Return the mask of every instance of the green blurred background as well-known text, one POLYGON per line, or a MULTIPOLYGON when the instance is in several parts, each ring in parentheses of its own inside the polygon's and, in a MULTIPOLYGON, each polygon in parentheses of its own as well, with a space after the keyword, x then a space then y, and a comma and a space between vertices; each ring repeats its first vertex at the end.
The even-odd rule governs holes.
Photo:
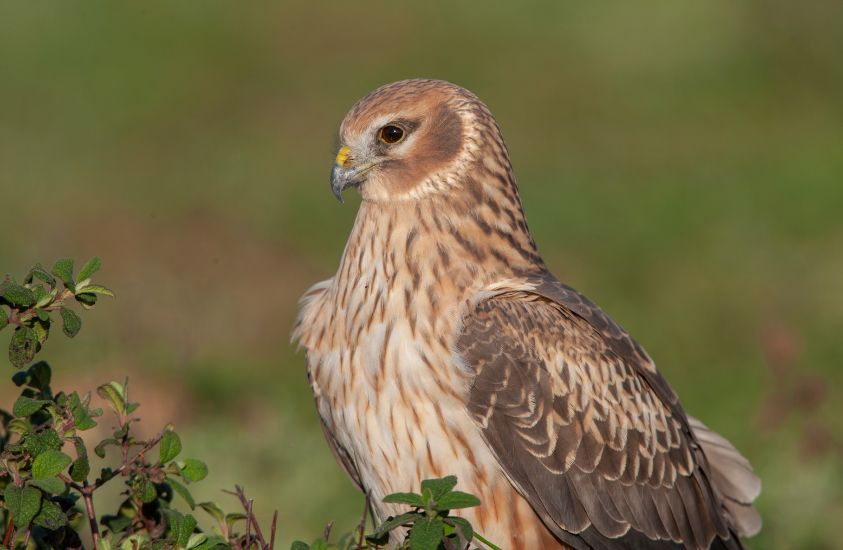
POLYGON ((208 458, 212 476, 198 486, 199 495, 233 505, 218 490, 243 483, 264 519, 277 507, 283 548, 293 537, 313 538, 332 518, 340 531, 352 528, 363 502, 335 464, 322 438, 304 373, 304 359, 288 343, 298 296, 313 282, 332 276, 360 199, 338 205, 327 185, 338 123, 355 100, 384 82, 418 76, 448 79, 471 89, 487 102, 505 132, 535 239, 556 275, 591 296, 644 344, 691 412, 728 437, 750 458, 765 483, 759 506, 766 522, 754 548, 841 548, 837 530, 843 509, 843 95, 843 4, 832 0, 811 2, 587 3, 211 2, 3 2, 0 11, 0 272, 20 273, 37 260, 48 264, 60 256, 105 258, 101 279, 119 295, 84 317, 85 328, 72 346, 56 335, 45 349, 63 384, 83 389, 128 375, 148 432, 171 420, 181 431, 188 454, 208 458))

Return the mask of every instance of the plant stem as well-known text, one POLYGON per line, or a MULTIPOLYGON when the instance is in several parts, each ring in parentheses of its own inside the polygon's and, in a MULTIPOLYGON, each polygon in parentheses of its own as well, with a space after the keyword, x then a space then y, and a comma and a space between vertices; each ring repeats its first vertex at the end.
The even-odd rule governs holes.
MULTIPOLYGON (((9 323, 20 325, 36 316, 37 314, 35 306, 18 312, 16 309, 11 309, 9 316, 9 323)), ((53 302, 42 308, 46 311, 54 311, 60 309, 63 305, 64 301, 74 296, 74 295, 70 290, 66 289, 57 295, 53 302)))
POLYGON ((359 525, 360 533, 358 543, 357 550, 363 550, 363 544, 365 536, 365 531, 366 525, 367 515, 369 511, 370 500, 368 491, 365 494, 364 508, 362 517, 359 525))
POLYGON ((13 518, 10 517, 9 521, 4 538, 3 542, 3 546, 8 548, 13 537, 14 527, 14 523, 13 518))
POLYGON ((94 508, 92 495, 97 486, 91 486, 86 482, 81 492, 86 506, 86 511, 89 521, 90 529, 95 549, 99 546, 100 535, 98 527, 97 517, 94 508))
POLYGON ((269 550, 274 550, 276 534, 278 514, 278 510, 275 510, 273 516, 271 526, 270 541, 269 546, 269 550))

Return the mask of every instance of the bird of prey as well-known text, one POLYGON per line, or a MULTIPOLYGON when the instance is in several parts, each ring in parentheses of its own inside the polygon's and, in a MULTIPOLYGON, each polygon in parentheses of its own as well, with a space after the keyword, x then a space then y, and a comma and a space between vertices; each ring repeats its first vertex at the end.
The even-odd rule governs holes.
POLYGON ((676 395, 642 347, 588 298, 555 278, 544 264, 527 226, 509 157, 498 125, 485 104, 472 93, 454 84, 435 80, 406 80, 382 86, 356 103, 340 125, 340 146, 331 175, 331 188, 338 198, 349 187, 357 188, 363 197, 336 275, 305 292, 293 336, 305 348, 310 383, 329 446, 352 480, 368 495, 380 520, 401 510, 381 499, 392 492, 419 491, 421 479, 457 475, 461 489, 479 496, 482 506, 461 511, 479 532, 505 549, 743 548, 739 537, 756 534, 762 521, 752 504, 761 487, 748 462, 728 441, 685 413, 676 395))

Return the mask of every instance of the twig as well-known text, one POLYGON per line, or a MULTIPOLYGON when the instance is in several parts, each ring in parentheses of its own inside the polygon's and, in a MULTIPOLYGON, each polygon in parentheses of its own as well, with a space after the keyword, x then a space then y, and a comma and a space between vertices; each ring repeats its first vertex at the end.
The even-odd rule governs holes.
MULTIPOLYGON (((9 315, 9 322, 12 324, 21 325, 38 315, 35 307, 31 307, 19 312, 12 308, 9 315)), ((50 305, 40 308, 46 311, 52 311, 60 309, 63 305, 64 301, 74 296, 74 295, 69 289, 65 289, 57 295, 50 305)))
POLYGON ((365 536, 366 519, 369 509, 370 501, 368 492, 365 492, 364 508, 360 524, 359 525, 360 533, 358 543, 357 550, 363 550, 363 544, 365 536))
POLYGON ((109 477, 98 478, 93 484, 89 484, 87 480, 81 485, 68 478, 65 474, 61 474, 60 478, 82 495, 84 500, 94 546, 97 547, 100 536, 97 517, 94 509, 93 498, 93 493, 107 482, 121 474, 146 452, 157 444, 163 436, 163 431, 155 437, 147 442, 139 452, 130 460, 126 459, 124 454, 124 461, 122 465, 111 473, 109 477))
POLYGON ((246 539, 247 549, 250 545, 251 533, 251 527, 253 516, 252 509, 253 501, 249 500, 246 508, 247 514, 246 539))
POLYGON ((3 541, 3 547, 10 547, 10 543, 13 538, 14 526, 14 519, 10 516, 9 520, 3 541))
POLYGON ((89 486, 91 492, 99 488, 107 482, 121 474, 154 446, 159 443, 165 432, 163 431, 147 442, 140 451, 139 450, 131 460, 125 458, 122 465, 117 469, 112 471, 109 477, 105 478, 98 478, 93 485, 89 486))
POLYGON ((270 542, 269 546, 269 550, 274 550, 275 541, 276 535, 278 512, 279 511, 275 510, 273 516, 271 524, 270 542))
POLYGON ((86 512, 88 516, 91 533, 95 548, 99 546, 100 535, 98 527, 97 517, 94 508, 92 494, 96 486, 88 485, 86 481, 81 492, 82 493, 86 508, 86 512))
MULTIPOLYGON (((259 543, 262 550, 265 550, 272 547, 268 546, 252 510, 253 505, 253 501, 247 498, 242 487, 235 485, 235 492, 224 490, 223 492, 237 497, 247 514, 247 522, 246 543, 248 548, 249 541, 251 534, 250 527, 253 525, 255 529, 255 535, 259 543)), ((275 519, 273 519, 273 536, 275 527, 275 519)))

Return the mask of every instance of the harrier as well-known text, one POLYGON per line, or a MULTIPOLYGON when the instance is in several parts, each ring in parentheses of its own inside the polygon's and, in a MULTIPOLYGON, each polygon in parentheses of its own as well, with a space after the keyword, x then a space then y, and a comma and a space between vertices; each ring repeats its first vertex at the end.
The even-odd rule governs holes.
POLYGON ((350 477, 369 497, 380 520, 398 511, 381 499, 391 492, 418 491, 421 479, 457 474, 461 489, 478 495, 483 505, 463 512, 476 528, 499 546, 510 549, 573 548, 742 548, 739 537, 756 534, 762 521, 752 505, 761 487, 748 462, 728 441, 685 413, 674 392, 642 347, 588 298, 556 279, 546 267, 528 230, 513 172, 499 127, 486 106, 472 92, 440 80, 408 80, 382 86, 355 104, 340 126, 341 145, 331 175, 331 188, 339 199, 346 188, 357 187, 363 198, 335 277, 312 286, 303 297, 294 336, 306 350, 309 378, 328 443, 350 477))

